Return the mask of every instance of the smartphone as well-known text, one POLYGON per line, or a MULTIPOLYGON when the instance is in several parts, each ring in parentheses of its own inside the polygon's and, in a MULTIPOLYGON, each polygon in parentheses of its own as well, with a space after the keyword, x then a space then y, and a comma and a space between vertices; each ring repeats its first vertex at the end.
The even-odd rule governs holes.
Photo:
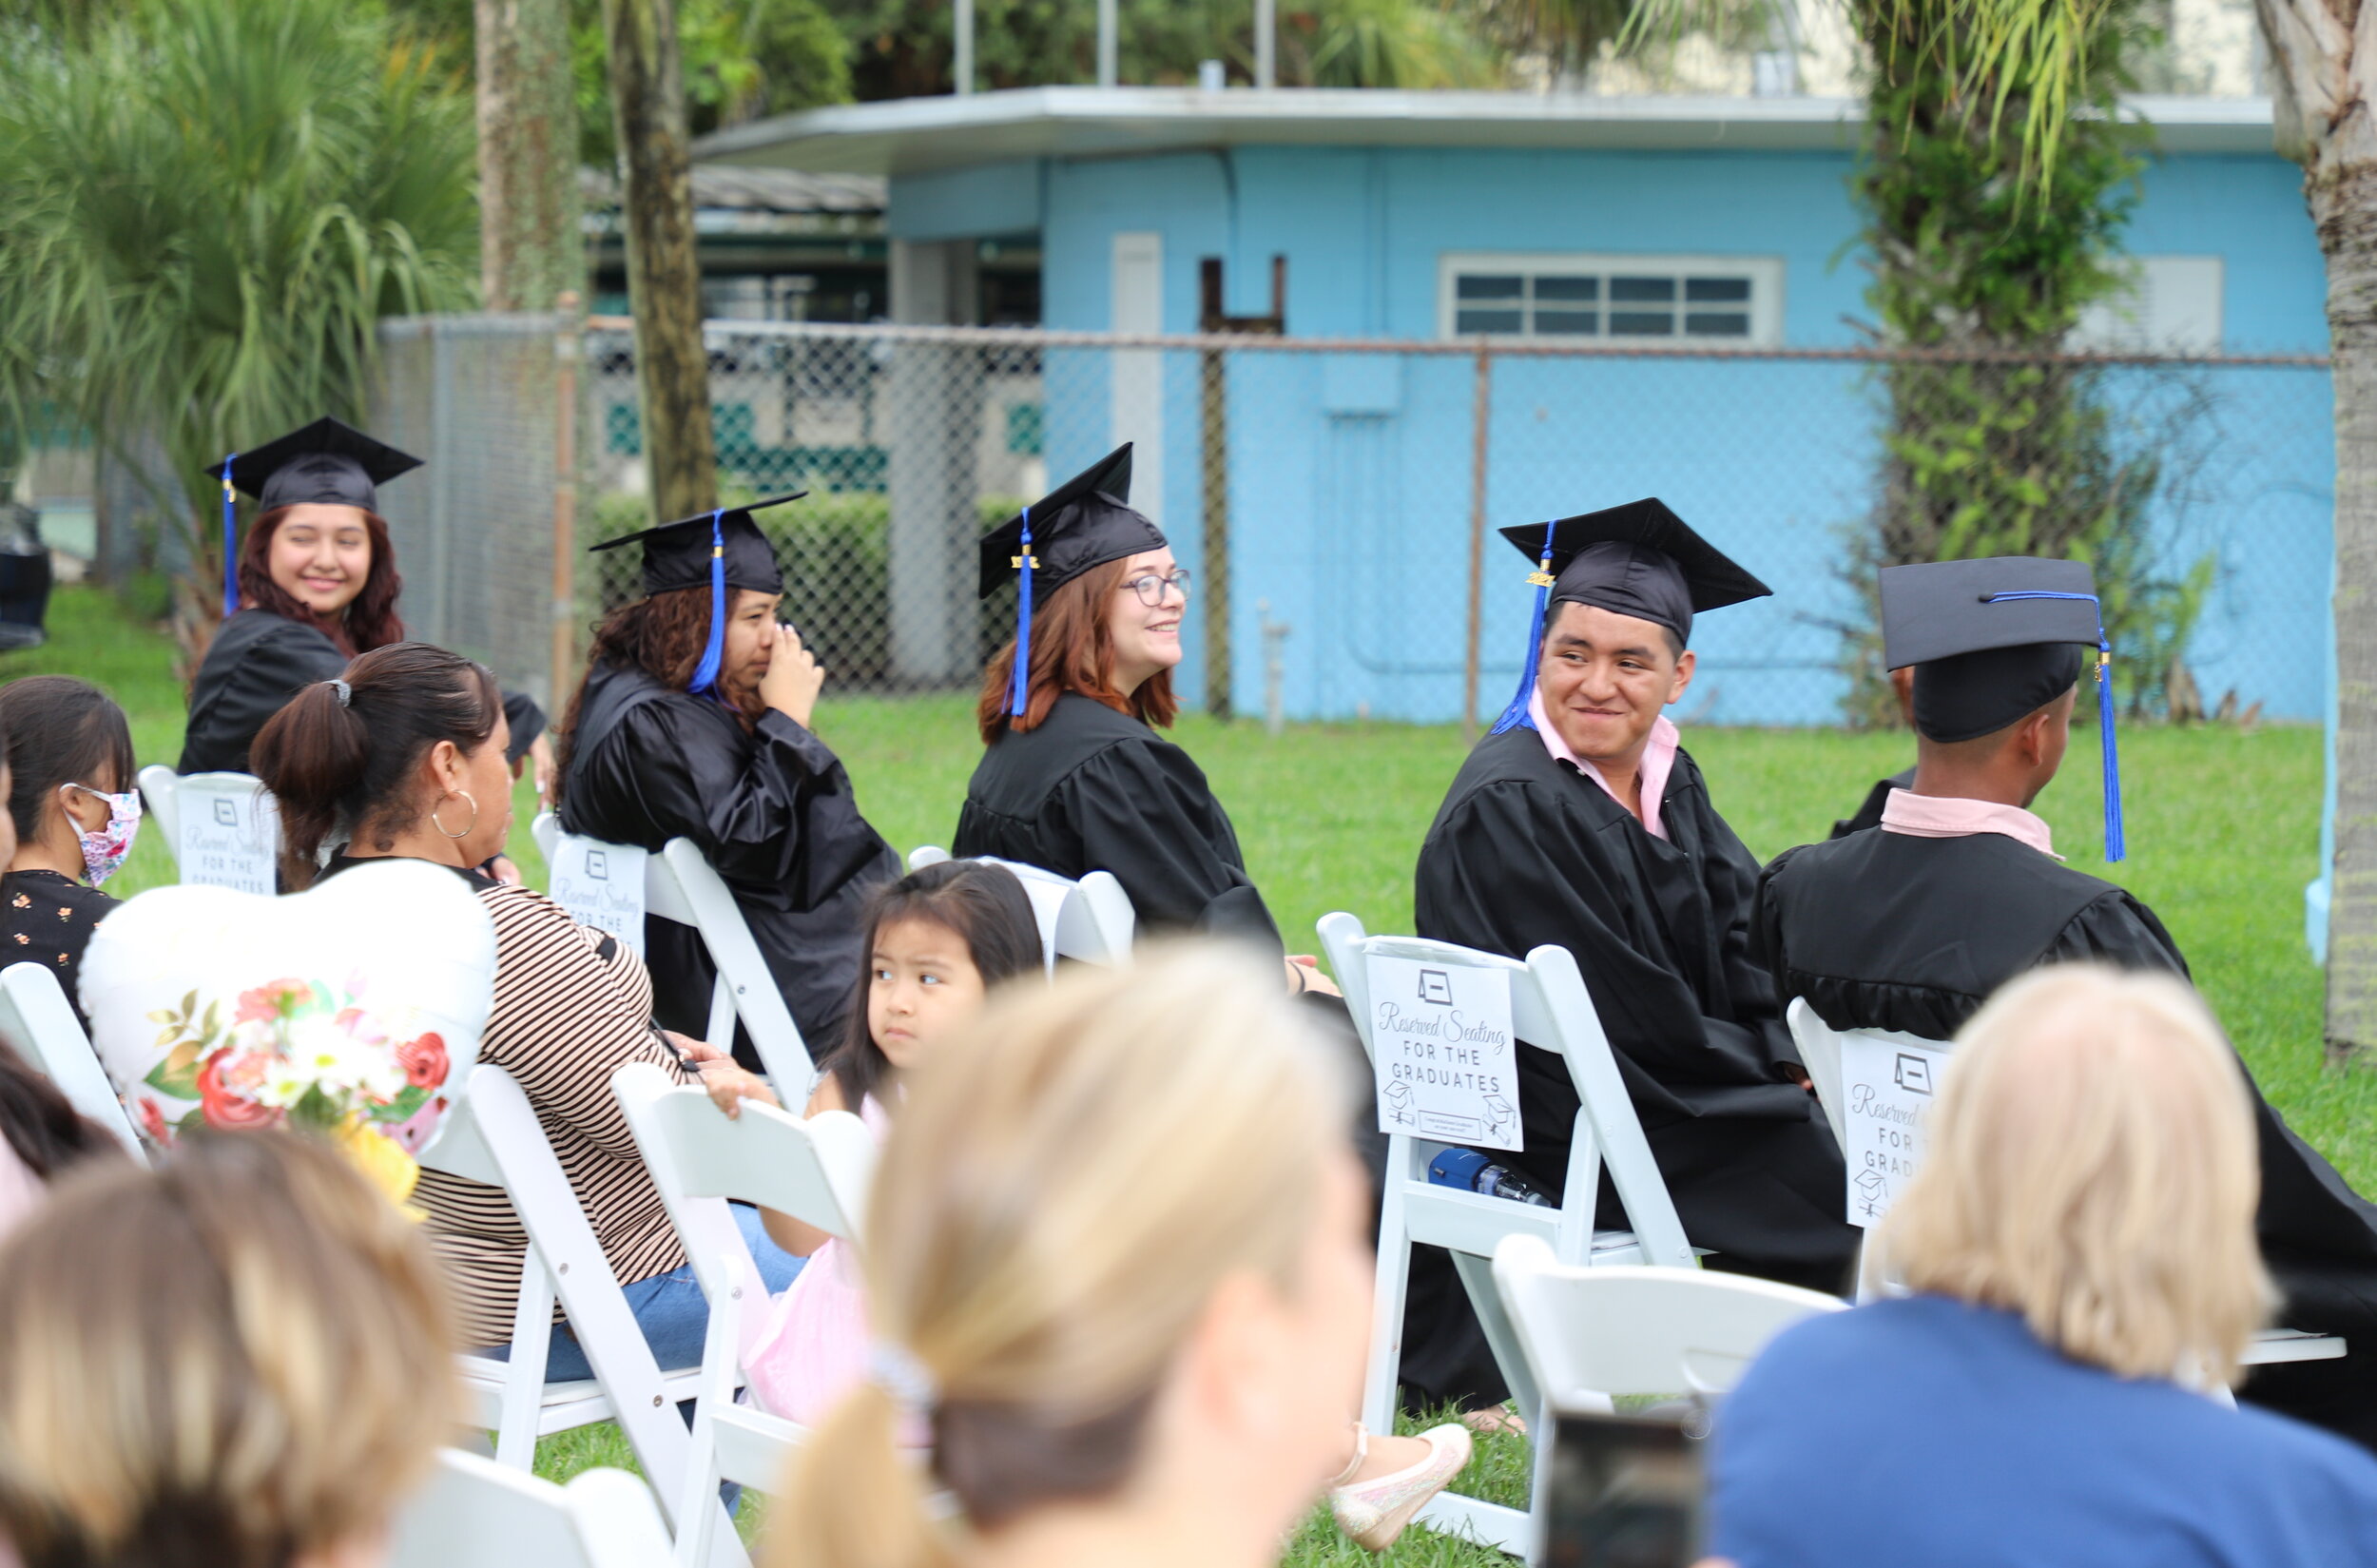
POLYGON ((1554 1411, 1542 1561, 1549 1568, 1691 1568, 1702 1557, 1705 1485, 1699 1442, 1689 1434, 1681 1417, 1554 1411))

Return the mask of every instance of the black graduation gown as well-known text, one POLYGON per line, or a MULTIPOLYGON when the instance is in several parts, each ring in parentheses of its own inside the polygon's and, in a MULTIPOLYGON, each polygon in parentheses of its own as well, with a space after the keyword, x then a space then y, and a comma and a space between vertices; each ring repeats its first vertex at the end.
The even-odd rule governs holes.
POLYGON ((1899 773, 1877 782, 1851 818, 1835 822, 1830 835, 1831 839, 1840 839, 1853 833, 1879 826, 1888 796, 1894 789, 1912 788, 1915 769, 1910 767, 1899 773))
MULTIPOLYGON (((657 851, 676 836, 692 840, 731 889, 813 1057, 837 1043, 861 968, 860 908, 870 888, 900 876, 899 858, 861 816, 843 765, 818 736, 780 712, 767 710, 747 732, 734 712, 717 702, 665 687, 641 670, 604 663, 589 673, 558 810, 569 832, 657 851)), ((698 1036, 705 1032, 715 972, 696 932, 653 917, 647 923, 647 963, 655 986, 655 1016, 665 1026, 698 1036)), ((738 1027, 737 1055, 756 1068, 743 1031, 738 1027)))
POLYGON ((1188 754, 1139 720, 1077 693, 1065 693, 1041 725, 1028 731, 1004 733, 990 745, 970 782, 952 850, 958 858, 990 857, 1024 862, 1073 879, 1101 868, 1114 876, 1130 898, 1143 932, 1196 931, 1236 937, 1285 953, 1279 929, 1247 874, 1230 820, 1188 754))
MULTIPOLYGON (((2002 833, 1937 840, 1876 830, 1785 852, 1761 878, 1756 943, 1785 998, 1803 996, 1832 1027, 1886 1029, 1946 1041, 2003 982, 2042 964, 2086 959, 2190 978, 2184 957, 2153 912, 2121 887, 2071 868, 2002 833)), ((2290 1326, 2343 1333, 2352 1350, 2348 1359, 2256 1369, 2243 1394, 2377 1447, 2377 1208, 2352 1191, 2331 1165, 2300 1138, 2255 1091, 2262 1187, 2257 1229, 2266 1259, 2288 1299, 2280 1318, 2290 1326)))
MULTIPOLYGON (((1679 752, 1661 801, 1664 842, 1571 764, 1554 761, 1536 730, 1521 727, 1481 740, 1461 767, 1423 843, 1415 876, 1418 934, 1516 958, 1548 942, 1574 953, 1689 1239, 1716 1252, 1710 1265, 1838 1291, 1846 1286, 1858 1237, 1846 1221, 1843 1158, 1807 1092, 1787 1079, 1780 1064, 1795 1060, 1766 973, 1750 960, 1746 934, 1758 866, 1710 803, 1690 754, 1679 752)), ((1501 1398, 1500 1385, 1441 1258, 1415 1263, 1403 1381, 1439 1397, 1501 1398)), ((1562 1191, 1578 1099, 1557 1055, 1522 1042, 1517 1063, 1525 1151, 1502 1155, 1547 1193, 1562 1191)), ((1605 1178, 1602 1222, 1621 1223, 1605 1178)))
MULTIPOLYGON (((183 774, 215 771, 249 772, 249 750, 258 732, 303 686, 338 678, 351 660, 319 628, 252 607, 236 612, 220 627, 192 685, 184 749, 176 772, 183 774)), ((542 707, 524 694, 506 692, 503 701, 513 739, 507 759, 516 764, 547 726, 542 707)))

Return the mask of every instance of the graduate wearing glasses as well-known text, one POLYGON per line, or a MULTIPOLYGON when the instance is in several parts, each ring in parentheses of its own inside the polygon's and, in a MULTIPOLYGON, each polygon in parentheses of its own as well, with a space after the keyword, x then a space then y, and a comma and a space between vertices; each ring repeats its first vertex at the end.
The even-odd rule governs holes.
MULTIPOLYGON (((1142 928, 1230 935, 1285 955, 1280 930, 1246 871, 1229 817, 1187 752, 1158 733, 1178 712, 1170 673, 1183 657, 1180 632, 1191 584, 1153 522, 1129 506, 1132 448, 1127 443, 981 540, 979 591, 984 598, 1014 581, 1021 593, 1017 638, 990 660, 976 716, 986 751, 970 783, 953 846, 955 854, 1015 860, 1073 878, 1103 868, 1123 884, 1142 928)), ((1291 990, 1335 991, 1307 962, 1289 963, 1291 990)))

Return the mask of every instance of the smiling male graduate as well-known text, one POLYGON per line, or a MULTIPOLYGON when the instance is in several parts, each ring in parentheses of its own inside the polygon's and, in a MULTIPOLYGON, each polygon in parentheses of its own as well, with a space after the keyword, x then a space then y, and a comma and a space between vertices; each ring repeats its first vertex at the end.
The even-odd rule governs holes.
MULTIPOLYGON (((1658 499, 1646 499, 1580 516, 1501 531, 1536 567, 1536 637, 1517 696, 1459 773, 1423 843, 1415 877, 1419 934, 1519 958, 1539 944, 1562 945, 1575 955, 1688 1236, 1712 1267, 1835 1290, 1844 1288, 1858 1237, 1845 1220, 1843 1158, 1804 1087, 1770 977, 1749 955, 1747 934, 1759 866, 1713 806, 1701 774, 1663 710, 1685 696, 1695 671, 1690 638, 1694 615, 1768 594, 1766 586, 1698 535, 1658 499)), ((1442 1256, 1415 1265, 1403 1381, 1438 1398, 1500 1399, 1500 1384, 1442 1256)), ((1548 1193, 1561 1191, 1578 1099, 1559 1057, 1522 1042, 1517 1057, 1524 1152, 1500 1155, 1548 1193)), ((1603 1220, 1623 1223, 1605 1179, 1603 1220)))

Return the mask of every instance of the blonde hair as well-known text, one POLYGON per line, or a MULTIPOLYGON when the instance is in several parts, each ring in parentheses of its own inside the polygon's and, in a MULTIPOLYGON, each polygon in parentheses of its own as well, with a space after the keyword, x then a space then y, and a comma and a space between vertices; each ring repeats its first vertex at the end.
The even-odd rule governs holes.
MULTIPOLYGON (((864 1241, 864 1275, 875 1333, 908 1353, 933 1387, 934 1478, 955 1495, 969 1525, 985 1530, 1049 1501, 1111 1495, 1135 1471, 1150 1409, 1172 1359, 1222 1279, 1248 1269, 1291 1291, 1325 1165, 1349 1106, 1345 1082, 1285 997, 1275 973, 1251 968, 1244 956, 1208 946, 1148 954, 1131 970, 1075 969, 1051 988, 1010 991, 917 1074, 876 1171, 864 1241)), ((894 1448, 901 1413, 889 1393, 871 1384, 846 1401, 802 1451, 776 1545, 778 1562, 850 1568, 927 1568, 951 1561, 948 1538, 927 1520, 922 1475, 894 1448)))
POLYGON ((261 1132, 190 1135, 159 1170, 123 1166, 68 1176, 0 1250, 0 1528, 30 1568, 99 1568, 110 1564, 276 1568, 382 1529, 458 1413, 444 1288, 415 1228, 328 1147, 288 1134, 261 1132))
POLYGON ((2192 989, 2170 978, 2072 964, 2036 972, 2006 986, 1962 1030, 1928 1127, 1925 1159, 1877 1233, 1878 1265, 1906 1286, 2019 1312, 2042 1342, 2122 1376, 2233 1384, 2241 1352, 2275 1300, 2256 1246, 2257 1147, 2248 1081, 2213 1016, 2192 989))

